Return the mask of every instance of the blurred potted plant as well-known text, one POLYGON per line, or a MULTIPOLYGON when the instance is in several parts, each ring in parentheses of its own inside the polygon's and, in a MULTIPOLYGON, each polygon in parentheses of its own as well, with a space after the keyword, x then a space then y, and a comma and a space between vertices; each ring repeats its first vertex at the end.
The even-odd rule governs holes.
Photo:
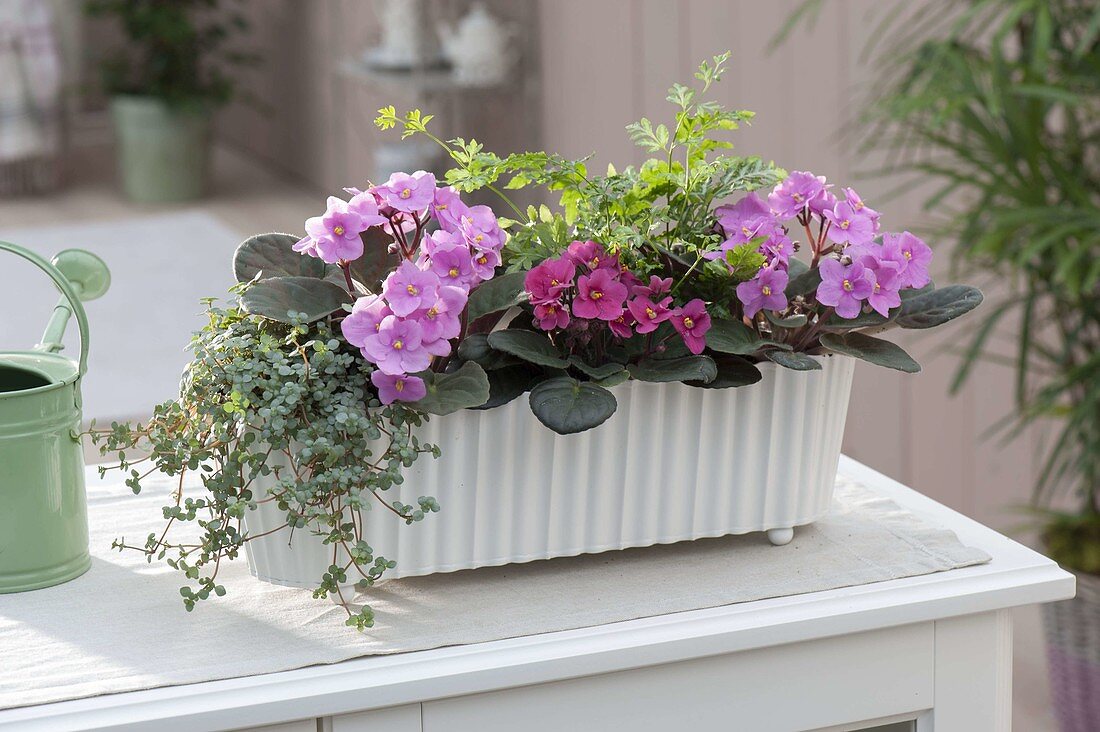
MULTIPOLYGON (((1011 318, 1019 317, 1012 362, 1016 372, 1014 419, 1006 423, 1013 434, 1038 421, 1059 424, 1035 488, 1034 503, 1042 518, 1041 535, 1050 556, 1078 574, 1078 598, 1045 608, 1054 703, 1064 731, 1100 729, 1100 103, 1100 5, 1074 0, 939 0, 887 18, 874 37, 892 39, 881 53, 868 49, 883 70, 873 93, 864 138, 891 154, 892 168, 934 183, 925 206, 936 217, 938 234, 955 239, 958 266, 995 273, 1007 287, 998 303, 987 309, 967 348, 953 388, 962 385, 978 358, 995 355, 991 335, 1011 318), (1052 497, 1073 494, 1079 507, 1069 512, 1052 510, 1052 497)), ((819 9, 816 2, 802 6, 803 14, 819 9)))
POLYGON ((125 193, 134 200, 144 202, 168 202, 195 199, 203 194, 207 175, 211 116, 214 109, 228 102, 234 94, 234 80, 227 68, 252 61, 252 55, 231 49, 227 42, 248 29, 247 21, 240 13, 219 8, 219 0, 90 0, 87 7, 90 16, 115 18, 125 33, 125 42, 102 62, 103 83, 111 98, 111 109, 116 131, 120 174, 125 193))

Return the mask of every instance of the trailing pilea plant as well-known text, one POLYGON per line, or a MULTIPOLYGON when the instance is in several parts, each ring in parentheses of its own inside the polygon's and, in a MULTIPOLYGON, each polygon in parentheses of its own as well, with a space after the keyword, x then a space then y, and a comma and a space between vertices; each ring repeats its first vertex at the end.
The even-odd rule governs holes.
POLYGON ((115 454, 135 493, 154 470, 180 477, 165 514, 166 528, 136 545, 121 539, 115 545, 166 560, 193 581, 181 590, 186 608, 224 590, 217 580, 219 567, 251 539, 242 518, 260 502, 273 502, 285 513, 287 530, 311 532, 333 547, 333 564, 318 582, 315 597, 335 596, 348 611, 348 624, 361 629, 373 624, 371 609, 343 596, 343 586, 372 586, 394 562, 373 554, 358 513, 374 505, 411 524, 440 508, 430 495, 409 506, 384 495, 422 453, 440 450, 417 440, 416 428, 432 415, 497 407, 526 394, 533 414, 551 430, 565 435, 599 426, 617 409, 613 387, 627 380, 677 382, 700 388, 735 388, 759 382, 764 360, 795 370, 820 370, 823 353, 847 354, 909 372, 920 368, 902 349, 874 335, 891 327, 928 328, 949 321, 977 306, 982 294, 962 284, 934 290, 928 274, 930 248, 910 233, 881 233, 879 217, 851 188, 836 193, 824 178, 725 153, 731 145, 719 136, 752 119, 751 112, 729 111, 704 98, 728 61, 727 53, 699 66, 696 87, 674 85, 667 96, 676 109, 671 127, 642 120, 628 127, 632 139, 655 156, 639 166, 590 176, 584 163, 541 152, 497 157, 472 140, 442 140, 427 129, 431 116, 381 109, 376 125, 436 140, 456 163, 441 186, 429 172, 397 173, 384 183, 330 198, 324 214, 305 221, 305 237, 269 233, 245 240, 234 255, 237 303, 224 309, 209 304, 210 323, 192 339, 193 357, 178 400, 161 405, 145 426, 115 425, 95 438, 115 454), (516 207, 505 191, 537 185, 558 193, 561 209, 516 207), (487 206, 468 206, 460 194, 483 188, 499 196, 517 218, 499 220, 487 206), (277 487, 260 496, 252 490, 257 478, 275 474, 277 487), (170 529, 177 523, 195 523, 198 532, 173 540, 170 529), (127 455, 140 447, 153 465, 143 473, 127 455), (198 473, 204 490, 187 495, 185 473, 198 473))

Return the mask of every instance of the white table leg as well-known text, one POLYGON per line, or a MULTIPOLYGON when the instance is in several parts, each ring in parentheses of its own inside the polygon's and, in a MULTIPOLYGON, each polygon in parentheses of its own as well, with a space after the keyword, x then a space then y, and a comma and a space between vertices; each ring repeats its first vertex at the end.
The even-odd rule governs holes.
POLYGON ((1012 624, 1010 611, 1003 610, 935 621, 934 708, 918 720, 917 732, 1008 732, 1011 728, 1012 696, 1012 624))

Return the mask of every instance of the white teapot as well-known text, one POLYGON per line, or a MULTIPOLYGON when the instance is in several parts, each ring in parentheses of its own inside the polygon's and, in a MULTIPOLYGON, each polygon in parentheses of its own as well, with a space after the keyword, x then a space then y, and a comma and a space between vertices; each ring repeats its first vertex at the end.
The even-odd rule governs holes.
POLYGON ((444 54, 453 67, 455 79, 460 83, 476 86, 487 86, 502 82, 515 59, 515 52, 509 49, 509 41, 515 32, 492 15, 482 3, 478 2, 473 5, 465 17, 455 26, 443 23, 437 26, 444 54))

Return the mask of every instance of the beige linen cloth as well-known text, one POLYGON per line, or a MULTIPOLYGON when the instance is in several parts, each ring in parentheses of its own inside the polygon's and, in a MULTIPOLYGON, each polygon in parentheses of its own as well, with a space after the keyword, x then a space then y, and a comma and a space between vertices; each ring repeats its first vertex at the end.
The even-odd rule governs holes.
POLYGON ((138 545, 161 524, 160 511, 170 489, 166 481, 136 497, 115 476, 105 481, 91 479, 88 486, 93 566, 87 574, 66 584, 33 592, 0 596, 0 709, 104 694, 274 672, 372 655, 399 653, 524 636, 933 573, 990 561, 985 552, 962 545, 953 533, 933 527, 853 481, 839 476, 834 511, 816 524, 798 529, 791 545, 773 548, 762 533, 384 582, 373 590, 369 601, 377 613, 376 626, 362 635, 344 625, 344 611, 327 600, 313 600, 309 592, 261 583, 251 577, 243 557, 221 570, 227 596, 202 603, 192 612, 185 612, 179 595, 180 577, 162 563, 147 564, 140 554, 111 551, 111 540, 123 535, 138 545))

